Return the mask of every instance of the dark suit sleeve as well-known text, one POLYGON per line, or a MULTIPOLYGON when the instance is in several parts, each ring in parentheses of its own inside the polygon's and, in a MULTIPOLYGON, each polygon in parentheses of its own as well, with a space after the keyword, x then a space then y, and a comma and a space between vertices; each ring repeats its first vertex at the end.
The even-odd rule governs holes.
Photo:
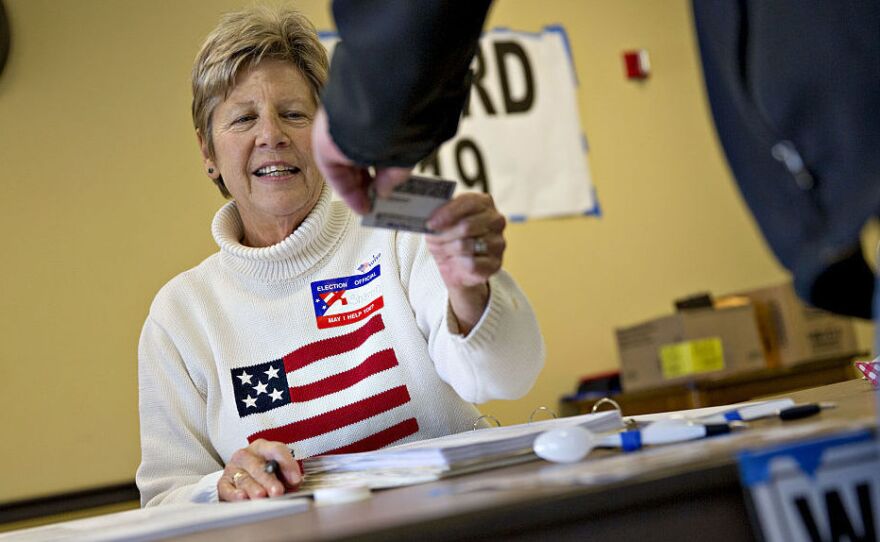
POLYGON ((880 8, 877 0, 711 0, 693 0, 693 10, 708 95, 718 135, 735 178, 771 249, 792 274, 797 292, 812 305, 841 313, 870 318, 874 277, 862 254, 859 235, 865 223, 880 212, 880 32, 880 8))
POLYGON ((491 0, 334 0, 333 13, 341 40, 334 51, 329 81, 322 94, 323 104, 328 113, 331 136, 345 155, 360 164, 380 166, 412 166, 454 135, 470 86, 470 67, 491 0))

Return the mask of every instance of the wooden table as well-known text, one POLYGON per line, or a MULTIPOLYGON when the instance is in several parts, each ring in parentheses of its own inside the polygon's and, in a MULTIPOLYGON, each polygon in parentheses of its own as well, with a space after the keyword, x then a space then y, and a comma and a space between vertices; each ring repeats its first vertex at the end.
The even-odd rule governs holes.
MULTIPOLYGON (((715 542, 755 539, 734 457, 746 445, 732 438, 722 437, 671 446, 705 446, 710 452, 697 459, 685 455, 658 468, 651 468, 627 480, 589 485, 553 485, 458 493, 461 484, 502 476, 512 479, 536 475, 558 467, 541 461, 405 488, 375 492, 371 500, 328 507, 314 507, 302 513, 258 523, 193 534, 180 539, 189 541, 244 540, 278 541, 285 540, 476 540, 634 540, 711 540, 715 542)), ((834 401, 839 405, 812 418, 788 422, 772 419, 753 422, 744 437, 780 427, 819 427, 835 433, 852 420, 860 419, 863 425, 874 423, 874 394, 868 383, 859 379, 788 394, 795 402, 834 401)), ((616 452, 594 452, 577 467, 602 465, 601 461, 614 459, 616 452)), ((675 458, 674 448, 668 446, 663 452, 675 458)))
MULTIPOLYGON (((814 361, 790 367, 770 368, 736 374, 714 380, 698 381, 617 394, 610 397, 620 405, 624 415, 635 415, 722 405, 746 401, 756 397, 783 393, 847 380, 857 377, 857 372, 853 364, 854 358, 847 357, 814 361)), ((560 401, 560 415, 567 416, 589 413, 600 396, 587 399, 560 401)))

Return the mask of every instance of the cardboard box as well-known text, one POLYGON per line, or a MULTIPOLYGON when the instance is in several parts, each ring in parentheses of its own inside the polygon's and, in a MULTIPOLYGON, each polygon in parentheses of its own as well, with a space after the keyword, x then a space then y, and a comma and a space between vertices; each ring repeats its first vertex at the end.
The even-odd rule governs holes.
POLYGON ((786 367, 806 362, 837 357, 855 356, 859 353, 854 326, 851 318, 837 315, 808 306, 798 298, 791 284, 785 283, 780 285, 743 292, 736 295, 747 297, 754 306, 759 328, 764 342, 768 365, 772 367, 786 367))
POLYGON ((696 380, 717 379, 734 373, 764 368, 766 364, 761 339, 758 331, 753 307, 749 305, 728 308, 687 310, 632 326, 616 330, 621 366, 622 385, 625 392, 696 380))

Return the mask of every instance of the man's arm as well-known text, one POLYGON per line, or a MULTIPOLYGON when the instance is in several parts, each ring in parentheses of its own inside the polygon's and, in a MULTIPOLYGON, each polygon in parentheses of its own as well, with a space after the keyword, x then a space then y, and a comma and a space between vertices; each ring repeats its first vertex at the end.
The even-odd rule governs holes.
POLYGON ((490 4, 490 0, 445 1, 439 0, 336 0, 332 7, 341 40, 335 49, 328 83, 321 97, 326 116, 315 123, 313 153, 326 179, 357 211, 364 201, 356 194, 364 194, 373 179, 365 174, 366 166, 377 168, 377 190, 383 195, 408 177, 408 170, 456 132, 459 119, 470 85, 469 69, 490 4), (392 175, 385 182, 382 171, 389 168, 403 168, 402 172, 392 175), (351 200, 345 197, 346 191, 355 194, 351 200))

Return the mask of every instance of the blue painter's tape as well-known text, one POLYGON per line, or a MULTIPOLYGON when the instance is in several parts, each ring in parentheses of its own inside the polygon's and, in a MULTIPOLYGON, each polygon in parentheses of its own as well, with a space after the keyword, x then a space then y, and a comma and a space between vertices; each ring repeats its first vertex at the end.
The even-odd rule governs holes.
POLYGON ((525 215, 510 215, 507 217, 510 222, 515 223, 519 223, 526 222, 527 220, 527 216, 525 215))
POLYGON ((641 432, 638 430, 631 430, 620 433, 621 442, 623 451, 629 452, 641 449, 642 445, 641 432))
POLYGON ((741 479, 745 485, 750 486, 768 482, 770 478, 770 464, 774 458, 787 456, 793 458, 805 474, 812 478, 821 465, 822 458, 826 450, 833 448, 872 440, 873 436, 871 430, 862 430, 830 437, 826 437, 789 444, 771 447, 756 451, 745 451, 738 454, 738 460, 741 479))
POLYGON ((592 188, 594 207, 583 212, 583 215, 588 216, 592 216, 601 217, 602 213, 600 203, 596 192, 595 185, 592 188))
POLYGON ((316 32, 320 41, 320 39, 338 38, 339 36, 338 31, 326 30, 321 30, 316 32))
POLYGON ((487 36, 485 35, 493 33, 504 34, 515 34, 519 37, 534 39, 540 39, 546 31, 537 32, 520 30, 513 30, 512 28, 504 26, 496 26, 481 33, 481 38, 487 36))
POLYGON ((725 420, 730 421, 741 421, 743 420, 739 412, 740 411, 735 410, 734 411, 728 412, 724 414, 724 416, 725 420))

